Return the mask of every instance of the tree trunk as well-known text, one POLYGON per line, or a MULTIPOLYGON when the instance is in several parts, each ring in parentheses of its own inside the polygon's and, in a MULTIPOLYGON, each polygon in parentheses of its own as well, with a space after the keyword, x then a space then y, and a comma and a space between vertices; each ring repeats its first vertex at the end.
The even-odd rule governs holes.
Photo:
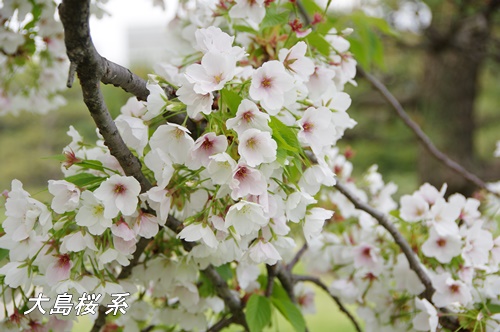
MULTIPOLYGON (((446 38, 432 40, 426 52, 423 75, 421 82, 421 98, 420 103, 423 119, 423 129, 433 140, 437 147, 468 169, 477 171, 477 162, 475 157, 474 140, 475 129, 474 108, 478 89, 480 69, 485 59, 485 50, 490 36, 488 23, 484 16, 477 15, 461 21, 454 33, 446 38)), ((421 147, 418 166, 420 179, 439 187, 445 182, 448 184, 448 194, 459 192, 470 195, 476 188, 461 177, 438 162, 421 147)))

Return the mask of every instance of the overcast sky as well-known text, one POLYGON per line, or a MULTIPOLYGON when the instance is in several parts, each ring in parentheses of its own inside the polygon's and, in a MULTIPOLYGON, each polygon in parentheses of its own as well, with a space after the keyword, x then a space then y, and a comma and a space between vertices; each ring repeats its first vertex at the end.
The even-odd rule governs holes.
POLYGON ((126 32, 128 28, 139 26, 166 26, 168 22, 173 16, 177 4, 177 0, 167 0, 167 8, 165 12, 159 7, 153 7, 152 0, 110 0, 105 5, 106 9, 112 16, 106 16, 99 20, 94 18, 91 19, 90 23, 92 38, 97 49, 101 55, 116 63, 123 65, 128 65, 126 32))

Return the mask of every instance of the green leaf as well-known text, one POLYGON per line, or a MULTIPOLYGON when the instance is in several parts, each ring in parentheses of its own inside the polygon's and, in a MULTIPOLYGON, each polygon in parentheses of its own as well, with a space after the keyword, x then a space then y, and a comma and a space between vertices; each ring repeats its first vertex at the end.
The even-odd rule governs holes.
POLYGON ((286 11, 281 11, 283 12, 277 11, 279 7, 275 4, 274 3, 266 10, 266 15, 259 26, 261 30, 270 27, 285 25, 288 21, 289 17, 289 13, 286 11))
POLYGON ((107 178, 101 177, 99 177, 91 174, 85 173, 80 173, 75 175, 71 176, 65 178, 65 180, 74 184, 79 187, 83 187, 91 184, 95 184, 103 181, 107 178))
POLYGON ((328 43, 323 36, 316 32, 312 32, 308 35, 307 35, 306 39, 310 45, 311 46, 315 48, 322 54, 325 56, 329 56, 330 54, 330 43, 328 43))
POLYGON ((279 284, 275 284, 273 288, 273 292, 271 298, 272 303, 289 323, 290 323, 296 332, 304 332, 306 329, 306 323, 301 311, 297 307, 289 298, 285 290, 279 284))
POLYGON ((206 277, 205 274, 201 273, 199 278, 199 282, 198 291, 200 296, 203 297, 210 297, 216 294, 215 288, 211 280, 206 277))
POLYGON ((249 328, 250 332, 259 332, 270 323, 271 319, 271 304, 268 298, 262 296, 257 294, 252 294, 249 299, 246 306, 246 313, 245 313, 247 324, 249 328))
POLYGON ((4 260, 4 259, 8 257, 9 253, 9 250, 1 248, 0 249, 0 262, 4 260))
POLYGON ((286 125, 278 119, 272 116, 269 124, 273 132, 272 137, 276 140, 278 144, 278 148, 281 148, 294 153, 298 153, 300 149, 300 145, 298 141, 296 132, 290 127, 286 125))
POLYGON ((217 271, 224 280, 227 281, 233 278, 233 272, 231 268, 229 263, 226 263, 226 264, 216 267, 216 269, 217 271))
POLYGON ((316 13, 322 13, 324 10, 324 8, 322 8, 313 0, 302 0, 302 3, 305 9, 309 15, 310 16, 314 15, 316 13))
POLYGON ((242 100, 242 97, 232 90, 224 89, 221 90, 222 102, 225 103, 231 112, 232 115, 235 115, 240 104, 242 100))
POLYGON ((236 25, 232 27, 237 31, 244 32, 246 32, 254 34, 256 33, 256 30, 248 26, 240 25, 236 25))
POLYGON ((490 304, 486 304, 487 311, 493 314, 495 314, 500 313, 500 306, 499 304, 495 304, 491 303, 490 304))
POLYGON ((104 168, 103 163, 97 160, 82 160, 81 162, 75 163, 79 166, 85 169, 92 169, 104 172, 104 168))

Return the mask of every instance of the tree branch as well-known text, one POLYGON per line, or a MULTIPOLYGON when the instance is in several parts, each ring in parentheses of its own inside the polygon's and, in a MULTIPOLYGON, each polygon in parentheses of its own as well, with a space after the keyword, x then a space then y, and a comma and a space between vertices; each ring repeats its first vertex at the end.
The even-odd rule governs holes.
POLYGON ((307 243, 303 243, 305 244, 299 250, 294 257, 289 263, 290 264, 286 265, 286 269, 289 271, 291 271, 298 262, 302 256, 308 248, 307 243))
MULTIPOLYGON (((111 154, 117 159, 127 176, 132 176, 138 180, 141 186, 141 192, 145 192, 153 186, 142 172, 140 160, 133 155, 124 142, 105 104, 100 87, 100 82, 113 84, 136 95, 139 99, 146 100, 149 92, 146 88, 146 82, 125 68, 111 62, 100 56, 92 43, 89 26, 89 10, 90 1, 72 0, 64 0, 59 7, 59 14, 65 30, 65 43, 68 56, 71 62, 70 76, 75 69, 80 81, 84 101, 111 154)), ((226 282, 211 265, 202 271, 212 282, 218 295, 222 298, 237 322, 247 328, 240 299, 231 292, 226 282)), ((123 268, 118 278, 122 279, 129 277, 133 268, 137 263, 149 240, 141 238, 138 243, 131 262, 128 266, 123 268)), ((92 329, 93 332, 98 332, 105 323, 104 307, 100 307, 98 316, 92 329)), ((178 233, 182 227, 182 223, 170 215, 165 226, 178 233)), ((190 243, 183 241, 184 248, 189 251, 194 245, 190 243)))
POLYGON ((232 317, 225 317, 223 318, 208 329, 207 332, 216 332, 220 331, 226 327, 230 325, 234 322, 234 318, 232 317))
POLYGON ((355 328, 357 332, 363 332, 359 324, 355 318, 347 309, 343 304, 339 298, 331 293, 326 285, 318 278, 313 276, 297 275, 293 275, 294 282, 310 282, 315 284, 327 293, 334 301, 337 305, 340 311, 342 311, 351 321, 355 328))
POLYGON ((375 89, 379 91, 396 112, 398 116, 402 119, 406 126, 414 133, 416 137, 430 154, 449 168, 479 188, 483 189, 495 195, 499 196, 499 194, 489 189, 485 182, 481 179, 450 158, 436 147, 430 139, 416 123, 411 119, 397 99, 390 92, 385 85, 372 75, 366 72, 359 66, 357 66, 357 72, 367 80, 375 89))
MULTIPOLYGON (((340 192, 358 209, 366 212, 376 219, 380 225, 386 229, 391 235, 396 243, 400 248, 407 259, 410 267, 417 275, 419 279, 425 287, 425 292, 420 296, 426 299, 431 303, 433 303, 432 296, 435 290, 429 277, 420 264, 419 260, 412 250, 410 245, 399 231, 389 219, 382 213, 362 201, 358 198, 346 187, 338 181, 334 187, 340 192)), ((461 328, 457 320, 449 316, 441 316, 440 321, 441 325, 454 331, 460 329, 464 332, 468 330, 461 328)), ((448 312, 446 308, 440 308, 441 312, 447 313, 448 312)))

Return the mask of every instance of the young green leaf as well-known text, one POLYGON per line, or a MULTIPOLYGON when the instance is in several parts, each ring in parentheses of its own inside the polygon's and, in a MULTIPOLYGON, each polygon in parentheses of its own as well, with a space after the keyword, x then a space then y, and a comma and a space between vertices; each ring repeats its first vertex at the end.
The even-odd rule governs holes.
POLYGON ((246 319, 250 332, 259 332, 270 323, 271 319, 271 305, 269 299, 263 296, 256 294, 252 294, 249 299, 246 306, 246 319))

